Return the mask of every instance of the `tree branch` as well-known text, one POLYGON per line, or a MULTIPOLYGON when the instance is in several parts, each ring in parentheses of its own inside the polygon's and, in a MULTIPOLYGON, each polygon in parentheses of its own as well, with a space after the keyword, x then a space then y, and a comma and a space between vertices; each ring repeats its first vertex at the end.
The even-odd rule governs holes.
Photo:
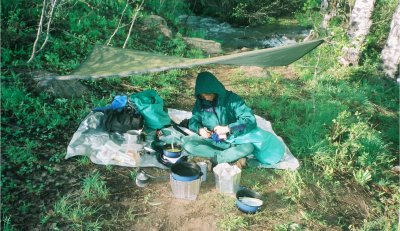
POLYGON ((51 5, 51 6, 48 22, 46 32, 46 36, 45 40, 42 45, 36 53, 40 52, 40 50, 42 50, 46 44, 48 40, 49 35, 50 27, 55 6, 56 6, 57 0, 52 0, 51 5))
POLYGON ((125 12, 129 4, 129 0, 127 0, 126 6, 125 7, 122 13, 121 12, 121 16, 118 23, 117 27, 114 31, 113 34, 112 34, 107 42, 106 46, 108 46, 110 43, 112 39, 120 28, 121 28, 120 25, 125 12))
POLYGON ((33 45, 32 52, 30 59, 26 62, 30 63, 33 59, 35 55, 36 51, 36 47, 40 36, 41 31, 42 33, 43 18, 45 13, 46 1, 47 0, 43 0, 43 6, 40 21, 38 26, 37 35, 33 45))
POLYGON ((131 25, 126 39, 124 43, 123 48, 125 48, 128 41, 130 37, 131 32, 135 21, 137 17, 138 13, 140 10, 144 2, 144 0, 142 0, 142 1, 139 7, 136 8, 136 11, 131 23, 131 25))

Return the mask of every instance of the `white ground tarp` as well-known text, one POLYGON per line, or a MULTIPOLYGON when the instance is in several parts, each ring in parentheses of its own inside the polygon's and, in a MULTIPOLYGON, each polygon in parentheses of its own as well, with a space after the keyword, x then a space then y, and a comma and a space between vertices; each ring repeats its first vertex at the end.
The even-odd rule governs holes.
MULTIPOLYGON (((67 152, 66 159, 79 155, 83 155, 88 156, 93 163, 105 165, 114 165, 130 167, 154 167, 166 169, 166 167, 157 160, 157 153, 152 149, 150 144, 153 140, 151 132, 147 132, 147 138, 145 142, 140 142, 130 147, 138 152, 133 154, 127 151, 127 144, 130 136, 127 133, 123 135, 116 133, 109 133, 100 128, 100 122, 103 112, 91 112, 81 123, 79 127, 73 136, 67 148, 67 152), (141 154, 139 156, 139 149, 141 154)), ((250 155, 248 165, 254 167, 295 170, 300 166, 299 162, 292 154, 286 145, 286 151, 281 161, 273 165, 267 165, 259 162, 250 155)), ((173 109, 168 109, 168 113, 170 117, 175 123, 179 124, 183 119, 187 119, 191 117, 191 112, 173 109)), ((270 122, 256 115, 258 127, 263 129, 276 135, 270 122)), ((184 135, 172 127, 164 128, 172 133, 164 139, 174 139, 178 140, 184 135)), ((189 129, 180 128, 189 134, 193 134, 189 129)), ((182 154, 187 156, 187 153, 182 154)))

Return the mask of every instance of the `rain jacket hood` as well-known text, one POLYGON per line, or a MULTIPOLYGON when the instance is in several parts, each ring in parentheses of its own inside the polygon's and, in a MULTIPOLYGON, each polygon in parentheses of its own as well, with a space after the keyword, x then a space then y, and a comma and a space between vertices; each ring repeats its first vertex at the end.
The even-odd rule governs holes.
POLYGON ((189 122, 189 127, 193 132, 198 132, 200 128, 206 127, 208 130, 212 131, 217 126, 229 126, 232 135, 236 136, 242 134, 244 134, 256 127, 256 121, 253 112, 238 95, 230 91, 226 90, 222 83, 210 72, 202 72, 197 75, 195 90, 196 101, 192 111, 192 117, 189 122), (206 101, 198 96, 203 93, 213 93, 217 95, 213 101, 206 101))
POLYGON ((226 90, 222 83, 211 73, 209 72, 202 72, 198 74, 196 81, 195 90, 195 94, 196 98, 199 98, 199 95, 205 93, 215 93, 218 97, 220 100, 224 99, 226 94, 226 90))

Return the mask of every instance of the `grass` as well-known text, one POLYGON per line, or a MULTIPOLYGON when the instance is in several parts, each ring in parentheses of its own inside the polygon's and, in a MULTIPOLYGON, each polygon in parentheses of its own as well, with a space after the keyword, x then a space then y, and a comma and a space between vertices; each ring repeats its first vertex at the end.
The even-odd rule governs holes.
MULTIPOLYGON (((222 230, 398 230, 398 206, 400 199, 397 176, 390 169, 399 163, 399 86, 392 80, 385 79, 378 70, 379 44, 383 43, 389 25, 387 20, 395 9, 394 1, 386 0, 377 5, 374 15, 375 20, 362 59, 364 66, 343 68, 336 61, 347 42, 344 27, 331 25, 329 41, 286 69, 268 68, 269 75, 258 77, 237 68, 229 74, 230 84, 236 93, 242 96, 255 113, 271 121, 275 132, 280 135, 301 163, 300 169, 294 172, 269 169, 243 169, 241 184, 259 192, 267 198, 267 204, 262 212, 252 215, 238 213, 232 197, 217 195, 216 226, 222 230)), ((26 61, 35 32, 31 24, 41 9, 41 5, 23 12, 18 5, 5 4, 9 17, 4 18, 7 34, 11 38, 2 49, 1 102, 1 230, 131 230, 138 222, 153 228, 155 216, 160 222, 163 212, 152 216, 158 195, 149 188, 140 190, 135 186, 136 170, 115 166, 96 166, 85 156, 64 160, 68 143, 79 124, 92 109, 109 103, 116 94, 130 94, 147 89, 155 89, 164 100, 165 105, 187 110, 182 99, 193 99, 193 89, 185 87, 187 77, 194 76, 202 69, 179 70, 121 78, 112 78, 93 81, 80 81, 90 89, 86 95, 72 99, 56 98, 43 92, 36 92, 29 78, 13 71, 12 68, 26 68, 26 61)), ((71 3, 59 8, 54 22, 62 29, 51 32, 50 43, 29 68, 56 71, 66 73, 78 66, 94 44, 103 44, 109 31, 116 27, 125 2, 109 1, 103 6, 89 12, 85 3, 71 3), (64 12, 71 16, 69 20, 63 17, 64 12)), ((181 28, 176 21, 179 15, 191 12, 187 5, 177 0, 171 2, 150 0, 146 7, 157 13, 163 13, 169 23, 177 26, 177 36, 169 40, 162 36, 150 39, 148 34, 133 32, 130 47, 184 57, 202 58, 202 51, 188 48, 182 37, 187 35, 204 37, 204 32, 181 28)), ((299 19, 308 25, 321 17, 320 13, 299 15, 299 19)), ((113 46, 122 45, 125 37, 123 33, 112 41, 113 46)), ((210 66, 201 68, 220 69, 229 69, 223 66, 210 66)), ((339 14, 332 24, 339 24, 343 20, 339 14)), ((293 24, 285 19, 282 24, 293 24)), ((310 4, 304 7, 313 8, 310 4)))
MULTIPOLYGON (((220 230, 255 229, 264 229, 266 223, 270 222, 275 230, 293 230, 343 228, 371 230, 389 230, 396 227, 396 205, 400 197, 396 189, 396 178, 389 170, 398 160, 394 152, 398 146, 398 132, 394 129, 398 115, 398 91, 395 83, 374 77, 367 77, 375 72, 367 68, 343 71, 344 76, 337 77, 328 69, 321 73, 316 82, 304 70, 300 71, 297 78, 288 78, 278 71, 272 72, 272 76, 264 79, 248 78, 239 72, 231 80, 236 90, 257 113, 264 116, 273 123, 275 131, 284 138, 292 151, 301 161, 302 165, 298 172, 248 169, 243 172, 242 183, 274 200, 275 208, 252 215, 237 215, 232 198, 220 197, 220 218, 216 223, 220 230), (356 199, 344 195, 344 185, 354 188, 368 204, 368 215, 359 215, 349 203, 356 199), (285 222, 283 217, 291 217, 292 222, 285 222)), ((44 94, 33 95, 18 76, 11 73, 9 82, 2 86, 3 135, 2 192, 3 230, 11 230, 15 227, 22 227, 16 217, 30 213, 37 205, 35 200, 20 197, 14 192, 21 191, 44 200, 50 182, 41 182, 31 176, 45 173, 57 177, 57 165, 65 165, 63 149, 77 126, 91 108, 103 105, 111 100, 116 88, 122 83, 127 83, 139 89, 155 88, 165 101, 167 107, 178 96, 191 97, 192 92, 183 89, 184 77, 198 70, 178 70, 158 74, 144 75, 121 80, 104 80, 87 84, 97 91, 107 92, 104 98, 86 97, 79 99, 53 99, 44 94), (50 145, 53 141, 60 146, 50 145), (17 110, 19 104, 23 110, 17 110), (49 131, 45 135, 40 131, 49 131)), ((116 190, 107 186, 111 178, 107 177, 120 169, 109 166, 100 167, 92 165, 88 157, 80 157, 71 162, 81 173, 81 183, 77 182, 72 188, 63 189, 64 194, 53 194, 53 207, 43 207, 40 221, 36 221, 40 226, 55 230, 66 228, 73 229, 100 230, 111 225, 121 225, 121 220, 131 223, 136 222, 138 210, 134 207, 124 208, 125 213, 109 214, 104 206, 116 190)), ((136 174, 135 170, 125 170, 125 178, 133 185, 136 174)), ((156 196, 148 192, 141 199, 144 204, 156 196)))
POLYGON ((97 172, 96 172, 89 174, 83 181, 83 185, 82 196, 90 200, 97 199, 106 199, 108 195, 108 190, 106 186, 106 181, 102 180, 100 174, 97 172))

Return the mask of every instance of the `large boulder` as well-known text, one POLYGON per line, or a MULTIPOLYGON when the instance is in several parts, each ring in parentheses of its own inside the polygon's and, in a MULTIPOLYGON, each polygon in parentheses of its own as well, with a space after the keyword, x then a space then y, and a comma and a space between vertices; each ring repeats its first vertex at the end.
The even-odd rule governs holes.
POLYGON ((39 71, 31 73, 33 78, 35 86, 34 87, 34 91, 39 92, 45 92, 57 98, 71 98, 80 97, 86 93, 87 93, 88 89, 76 79, 72 80, 58 80, 53 77, 58 75, 48 72, 39 71))
POLYGON ((218 42, 211 40, 207 40, 199 38, 183 37, 182 36, 183 39, 188 45, 189 46, 193 48, 199 49, 208 54, 219 54, 223 52, 221 48, 221 44, 218 42))
POLYGON ((163 18, 157 15, 149 15, 143 19, 143 29, 146 30, 154 30, 154 29, 158 30, 166 37, 171 38, 172 36, 172 32, 169 28, 166 20, 163 18))

